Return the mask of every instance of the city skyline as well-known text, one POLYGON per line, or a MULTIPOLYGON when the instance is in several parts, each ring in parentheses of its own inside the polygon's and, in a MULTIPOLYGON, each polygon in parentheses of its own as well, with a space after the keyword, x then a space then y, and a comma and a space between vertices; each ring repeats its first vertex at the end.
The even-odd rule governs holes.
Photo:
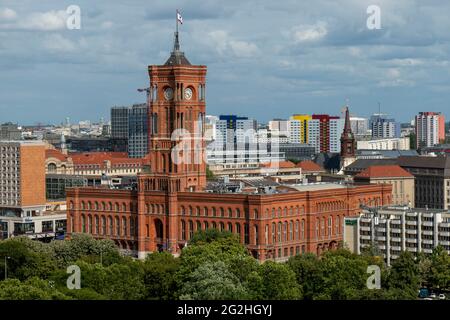
POLYGON ((71 4, 45 0, 37 5, 27 1, 18 4, 13 1, 3 1, 0 10, 0 65, 2 84, 0 98, 1 122, 9 121, 30 124, 38 122, 59 122, 67 116, 74 121, 104 117, 113 105, 128 105, 145 101, 145 96, 135 90, 146 85, 146 65, 162 63, 171 48, 171 39, 166 36, 174 30, 174 5, 183 12, 184 24, 180 28, 181 48, 193 63, 206 63, 209 67, 207 98, 210 114, 240 114, 266 122, 273 118, 286 118, 295 113, 340 115, 340 110, 348 98, 352 113, 362 117, 378 112, 378 101, 382 109, 401 122, 409 122, 417 112, 428 110, 444 112, 448 98, 448 64, 449 41, 443 7, 447 5, 441 1, 434 7, 403 1, 380 1, 382 27, 379 31, 366 28, 368 1, 341 1, 338 5, 319 1, 314 8, 288 1, 282 4, 263 4, 251 1, 242 6, 236 1, 201 4, 197 1, 181 1, 171 5, 156 0, 150 8, 143 7, 142 1, 129 1, 126 12, 121 5, 98 1, 95 5, 79 0, 82 23, 80 30, 66 30, 64 11, 71 4))

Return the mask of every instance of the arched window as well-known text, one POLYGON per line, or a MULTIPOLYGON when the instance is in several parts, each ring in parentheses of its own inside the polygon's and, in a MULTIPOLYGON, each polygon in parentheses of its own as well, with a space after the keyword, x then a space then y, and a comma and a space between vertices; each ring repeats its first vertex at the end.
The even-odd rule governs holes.
POLYGON ((283 214, 286 218, 287 214, 287 207, 284 207, 283 212, 283 214))
POLYGON ((329 216, 328 221, 328 236, 331 237, 332 235, 332 216, 329 216))
POLYGON ((315 229, 316 233, 316 237, 317 239, 319 238, 320 224, 320 218, 317 218, 316 221, 316 229, 315 227, 316 231, 315 229))
POLYGON ((236 218, 240 218, 241 217, 240 210, 239 208, 236 208, 236 218))
POLYGON ((278 217, 281 217, 282 213, 282 209, 280 208, 278 208, 278 217))
POLYGON ((335 234, 338 235, 340 234, 340 217, 339 214, 336 218, 335 227, 335 234))
POLYGON ((129 232, 130 236, 134 236, 136 234, 134 233, 135 227, 135 222, 133 217, 131 217, 130 220, 130 228, 129 232))
POLYGON ((109 208, 108 206, 110 212, 111 211, 113 210, 113 206, 111 202, 109 202, 109 208))
POLYGON ((276 223, 272 223, 272 244, 276 243, 276 223))
POLYGON ((240 235, 239 236, 239 240, 242 241, 241 229, 241 225, 238 223, 235 224, 236 234, 240 235))
POLYGON ((97 210, 99 210, 99 205, 97 201, 95 201, 94 206, 95 210, 99 211, 97 210))
POLYGON ((280 221, 278 224, 278 234, 277 239, 278 237, 278 242, 281 242, 282 240, 281 236, 282 230, 282 224, 280 221))
POLYGON ((283 241, 286 242, 287 240, 287 224, 286 220, 283 224, 283 241))
POLYGON ((122 206, 122 211, 125 212, 127 211, 127 208, 125 203, 123 203, 122 206))
POLYGON ((289 223, 289 240, 292 241, 293 239, 293 223, 291 220, 289 223))
POLYGON ((191 206, 189 206, 189 215, 192 216, 193 214, 193 210, 191 206))
POLYGON ((113 222, 112 217, 108 217, 109 231, 109 235, 113 235, 113 222))
POLYGON ((184 206, 181 206, 181 215, 185 215, 185 210, 184 206))
POLYGON ((198 221, 196 223, 196 229, 197 231, 201 231, 201 223, 202 222, 198 221))
POLYGON ((254 219, 258 219, 258 210, 256 209, 254 209, 254 219))
POLYGON ((85 202, 83 201, 81 201, 81 209, 84 210, 85 210, 85 202))
POLYGON ((88 201, 88 210, 92 210, 92 205, 90 201, 88 201))
POLYGON ((265 233, 264 237, 265 235, 264 241, 265 239, 265 244, 268 244, 269 242, 268 243, 269 239, 269 226, 270 225, 266 224, 265 229, 265 233))
POLYGON ((223 217, 224 217, 224 208, 221 207, 220 210, 220 216, 223 217))
POLYGON ((216 209, 214 206, 212 209, 212 216, 215 217, 216 217, 216 209))
POLYGON ((275 218, 276 217, 276 213, 275 208, 272 208, 272 218, 275 218))
POLYGON ((258 227, 257 225, 254 225, 254 241, 255 245, 258 245, 259 244, 259 240, 258 227))
POLYGON ((325 222, 325 217, 323 217, 322 219, 321 228, 321 232, 320 230, 321 237, 324 237, 325 235, 325 226, 326 220, 325 222))
POLYGON ((95 219, 95 234, 97 234, 98 236, 99 232, 99 227, 100 229, 99 222, 99 218, 96 214, 95 219))
POLYGON ((232 224, 230 221, 227 225, 228 231, 233 232, 232 224))
POLYGON ((293 215, 293 207, 291 206, 289 210, 289 215, 293 215))
POLYGON ((127 236, 127 225, 126 218, 124 217, 122 217, 122 224, 123 236, 127 236))
POLYGON ((86 220, 84 215, 81 216, 82 220, 82 232, 85 233, 86 233, 86 220))
POLYGON ((197 206, 196 209, 196 216, 200 216, 200 207, 197 206))
POLYGON ((204 230, 208 230, 209 226, 208 222, 206 221, 204 221, 204 230))
POLYGON ((223 222, 220 222, 219 226, 220 224, 220 231, 224 231, 225 227, 223 222))
POLYGON ((206 216, 207 218, 208 214, 208 208, 206 207, 204 207, 204 216, 206 216))
POLYGON ((102 235, 106 235, 106 219, 103 215, 102 218, 102 235))
POLYGON ((119 236, 120 234, 120 221, 118 217, 116 217, 115 220, 115 228, 116 226, 115 232, 115 236, 119 236))
POLYGON ((301 222, 301 240, 304 240, 305 238, 305 222, 304 218, 301 222))
POLYGON ((194 231, 194 228, 193 223, 190 219, 189 222, 189 239, 192 239, 194 231))
POLYGON ((181 238, 182 240, 186 240, 186 224, 184 220, 181 220, 181 238))
POLYGON ((295 240, 299 240, 300 239, 299 228, 299 220, 296 220, 295 225, 295 240))
POLYGON ((49 173, 56 173, 57 171, 57 167, 55 163, 49 163, 47 167, 48 174, 49 173))
POLYGON ((216 222, 212 222, 212 227, 213 229, 217 229, 217 227, 216 222))
POLYGON ((232 209, 230 208, 228 208, 228 217, 230 217, 231 219, 232 215, 232 209))
POLYGON ((119 204, 117 203, 115 203, 115 212, 119 212, 120 211, 119 204))

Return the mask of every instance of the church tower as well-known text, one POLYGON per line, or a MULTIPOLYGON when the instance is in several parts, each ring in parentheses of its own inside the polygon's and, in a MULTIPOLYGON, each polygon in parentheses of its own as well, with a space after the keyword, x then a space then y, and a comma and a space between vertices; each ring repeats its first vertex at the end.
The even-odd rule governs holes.
POLYGON ((149 122, 149 135, 150 173, 156 179, 151 183, 156 185, 154 190, 187 191, 202 191, 206 185, 206 167, 204 133, 205 109, 205 88, 207 67, 203 65, 192 65, 180 49, 178 30, 174 36, 174 46, 170 56, 164 65, 152 65, 148 67, 150 81, 149 122))
POLYGON ((339 173, 343 174, 344 169, 356 160, 356 142, 353 132, 352 134, 348 105, 345 108, 345 120, 344 129, 342 133, 340 141, 341 141, 341 147, 340 158, 341 156, 340 165, 341 169, 339 173))

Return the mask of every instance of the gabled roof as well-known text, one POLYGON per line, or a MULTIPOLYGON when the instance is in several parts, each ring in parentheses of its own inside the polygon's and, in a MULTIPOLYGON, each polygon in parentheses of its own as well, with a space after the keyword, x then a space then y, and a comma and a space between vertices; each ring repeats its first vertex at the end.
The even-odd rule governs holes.
POLYGON ((311 172, 324 171, 324 169, 320 166, 314 162, 309 160, 305 160, 298 163, 296 166, 302 169, 302 171, 307 172, 311 172))
POLYGON ((413 178, 414 176, 410 173, 404 169, 397 165, 384 165, 380 166, 371 166, 367 168, 355 176, 355 178, 393 178, 398 177, 413 178))

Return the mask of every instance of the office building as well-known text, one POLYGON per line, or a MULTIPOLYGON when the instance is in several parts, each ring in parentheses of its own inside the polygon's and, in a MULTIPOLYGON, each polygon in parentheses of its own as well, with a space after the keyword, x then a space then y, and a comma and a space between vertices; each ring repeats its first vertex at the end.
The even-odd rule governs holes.
POLYGON ((140 158, 145 157, 148 152, 148 109, 146 104, 139 104, 137 105, 133 105, 128 111, 128 153, 129 157, 134 158, 140 158))
POLYGON ((370 128, 372 132, 372 139, 398 138, 400 137, 400 123, 395 121, 394 119, 388 118, 386 114, 375 114, 371 116, 370 123, 370 128))
POLYGON ((357 140, 357 148, 358 150, 362 149, 367 150, 410 150, 410 136, 404 136, 406 137, 396 138, 377 139, 371 140, 357 140))

